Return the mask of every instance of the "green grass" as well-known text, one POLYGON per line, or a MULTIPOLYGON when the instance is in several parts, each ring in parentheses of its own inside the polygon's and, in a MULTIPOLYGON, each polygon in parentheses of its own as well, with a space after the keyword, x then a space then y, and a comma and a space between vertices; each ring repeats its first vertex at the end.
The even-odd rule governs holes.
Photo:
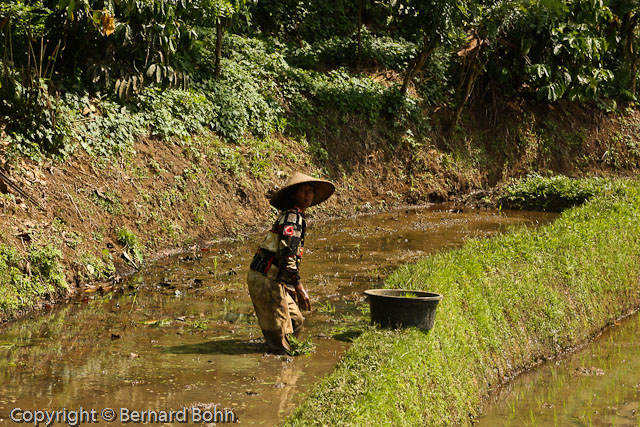
POLYGON ((593 196, 603 193, 619 192, 624 190, 619 180, 595 177, 582 179, 574 179, 561 175, 549 177, 545 177, 535 174, 529 176, 525 179, 511 184, 503 188, 497 202, 505 207, 520 209, 532 209, 554 211, 561 211, 567 208, 581 204, 593 196))
POLYGON ((477 413, 481 399, 516 372, 532 365, 541 358, 551 357, 586 340, 617 318, 640 305, 640 182, 620 181, 613 186, 599 189, 594 197, 581 206, 565 211, 556 222, 536 229, 522 227, 490 239, 470 241, 461 249, 436 254, 417 263, 400 268, 387 279, 386 287, 432 291, 445 295, 437 310, 435 327, 427 334, 414 329, 392 331, 367 328, 355 341, 333 373, 326 377, 286 421, 286 425, 348 425, 433 426, 470 424, 477 413))

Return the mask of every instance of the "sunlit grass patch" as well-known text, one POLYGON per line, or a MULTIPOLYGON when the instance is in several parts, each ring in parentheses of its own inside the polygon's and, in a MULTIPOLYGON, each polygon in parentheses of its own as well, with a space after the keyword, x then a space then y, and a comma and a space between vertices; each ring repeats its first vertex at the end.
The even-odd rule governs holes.
POLYGON ((559 211, 582 203, 594 196, 606 193, 617 193, 624 190, 624 185, 618 180, 598 177, 579 179, 573 179, 562 175, 547 177, 534 174, 524 179, 503 187, 497 202, 505 207, 521 209, 536 209, 554 211, 559 211))

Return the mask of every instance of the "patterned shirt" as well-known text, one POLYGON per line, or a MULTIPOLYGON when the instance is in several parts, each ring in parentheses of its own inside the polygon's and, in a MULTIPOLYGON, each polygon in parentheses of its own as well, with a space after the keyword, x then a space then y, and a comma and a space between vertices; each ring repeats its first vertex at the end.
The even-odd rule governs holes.
POLYGON ((300 283, 299 266, 303 252, 306 222, 302 213, 298 208, 292 208, 282 212, 267 235, 261 243, 251 265, 251 269, 261 272, 289 285, 296 285, 300 283), (278 274, 272 274, 276 269, 278 274))

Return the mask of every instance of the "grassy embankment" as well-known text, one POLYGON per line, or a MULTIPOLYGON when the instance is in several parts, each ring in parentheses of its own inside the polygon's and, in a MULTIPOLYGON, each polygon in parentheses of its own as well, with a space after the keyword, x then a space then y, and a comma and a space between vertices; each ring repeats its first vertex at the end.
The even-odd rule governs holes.
POLYGON ((576 184, 565 178, 544 179, 535 178, 528 182, 512 187, 502 199, 523 202, 527 199, 537 199, 543 194, 565 195, 568 202, 577 201, 585 194, 594 195, 585 204, 565 211, 556 222, 534 229, 525 227, 485 240, 474 240, 457 250, 440 253, 398 270, 387 279, 386 287, 428 290, 442 293, 444 298, 437 310, 435 328, 426 334, 417 330, 381 330, 369 328, 358 337, 334 372, 325 378, 287 421, 287 425, 444 425, 469 424, 478 413, 482 398, 520 371, 587 341, 603 328, 640 305, 640 183, 635 181, 586 180, 576 184))

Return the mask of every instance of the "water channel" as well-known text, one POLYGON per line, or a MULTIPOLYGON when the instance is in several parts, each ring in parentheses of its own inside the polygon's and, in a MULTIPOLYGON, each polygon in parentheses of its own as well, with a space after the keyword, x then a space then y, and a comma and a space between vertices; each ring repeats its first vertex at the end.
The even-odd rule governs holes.
POLYGON ((636 314, 612 326, 580 351, 556 361, 550 361, 539 367, 518 377, 490 401, 477 425, 481 427, 512 426, 640 426, 640 330, 640 316, 636 314))
POLYGON ((164 259, 140 271, 118 290, 110 292, 87 292, 71 303, 0 328, 0 424, 12 425, 9 416, 13 408, 33 410, 126 408, 133 410, 178 410, 183 407, 232 408, 241 425, 272 425, 280 423, 318 379, 331 371, 348 345, 354 329, 368 319, 363 291, 379 284, 388 272, 399 265, 437 251, 459 246, 468 238, 488 236, 514 224, 548 222, 554 215, 539 213, 476 210, 445 205, 407 208, 377 215, 367 215, 315 224, 311 219, 301 274, 312 298, 313 310, 308 316, 302 338, 311 337, 317 348, 314 354, 292 358, 268 355, 244 284, 248 263, 261 236, 255 236, 242 242, 223 243, 194 254, 185 254, 164 259))

